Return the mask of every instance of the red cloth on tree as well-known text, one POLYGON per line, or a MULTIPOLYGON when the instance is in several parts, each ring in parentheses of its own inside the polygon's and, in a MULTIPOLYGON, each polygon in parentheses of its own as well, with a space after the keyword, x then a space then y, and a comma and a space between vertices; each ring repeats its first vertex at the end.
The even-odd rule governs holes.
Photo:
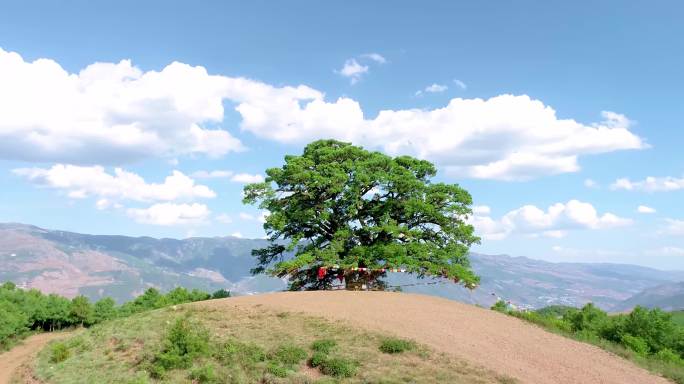
POLYGON ((320 267, 318 271, 318 280, 321 280, 325 278, 327 272, 327 268, 323 267, 320 267))

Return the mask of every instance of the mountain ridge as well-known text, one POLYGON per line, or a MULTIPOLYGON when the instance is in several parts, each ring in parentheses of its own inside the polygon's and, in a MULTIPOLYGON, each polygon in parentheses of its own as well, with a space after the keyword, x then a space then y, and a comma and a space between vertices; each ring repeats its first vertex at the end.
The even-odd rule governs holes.
MULTIPOLYGON (((284 290, 287 284, 282 280, 265 276, 251 276, 249 270, 255 265, 251 250, 268 244, 265 239, 245 239, 232 236, 190 237, 184 239, 83 234, 75 232, 45 229, 30 224, 14 223, 0 223, 0 280, 13 280, 21 286, 73 296, 80 293, 94 299, 104 296, 112 296, 119 301, 124 301, 152 286, 166 291, 177 285, 208 290, 227 288, 238 294, 246 294, 284 290)), ((607 310, 619 307, 621 302, 651 287, 684 280, 684 271, 667 271, 627 264, 599 263, 555 263, 522 256, 472 254, 471 261, 474 271, 482 277, 480 287, 471 291, 457 285, 434 279, 419 280, 404 274, 391 274, 388 280, 390 285, 401 286, 404 291, 436 295, 487 307, 500 297, 524 308, 557 304, 579 306, 591 300, 607 310)))

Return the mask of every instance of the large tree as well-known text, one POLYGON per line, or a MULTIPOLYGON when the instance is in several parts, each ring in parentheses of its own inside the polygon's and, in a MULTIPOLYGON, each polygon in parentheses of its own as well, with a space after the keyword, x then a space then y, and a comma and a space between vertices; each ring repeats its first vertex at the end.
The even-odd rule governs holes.
POLYGON ((268 212, 264 226, 271 245, 253 251, 259 262, 253 273, 266 273, 290 279, 290 290, 329 288, 338 276, 330 273, 319 279, 318 268, 340 266, 348 287, 362 282, 372 287, 383 287, 384 271, 370 273, 351 270, 359 267, 372 269, 401 268, 420 277, 435 276, 448 278, 472 288, 477 284, 478 278, 470 268, 468 256, 469 246, 480 241, 466 221, 473 199, 466 190, 455 184, 434 183, 430 180, 436 175, 436 169, 430 162, 406 156, 393 157, 336 140, 319 140, 306 146, 301 156, 287 155, 283 167, 267 169, 265 182, 246 185, 244 189, 244 203, 255 205, 268 212))

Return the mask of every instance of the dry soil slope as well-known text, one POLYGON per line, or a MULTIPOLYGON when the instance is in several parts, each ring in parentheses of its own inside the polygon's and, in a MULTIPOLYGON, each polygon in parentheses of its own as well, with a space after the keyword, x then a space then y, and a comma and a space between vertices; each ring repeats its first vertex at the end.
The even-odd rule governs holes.
POLYGON ((56 332, 54 333, 46 333, 34 335, 28 338, 21 343, 8 351, 0 354, 0 384, 10 383, 10 380, 17 369, 23 364, 31 361, 40 350, 48 343, 53 340, 68 336, 71 333, 65 332, 56 332))
POLYGON ((416 340, 433 348, 469 362, 516 378, 524 383, 609 383, 622 384, 669 383, 665 379, 655 376, 623 359, 590 345, 578 342, 553 334, 514 318, 489 310, 444 299, 421 295, 378 292, 358 292, 338 291, 334 292, 302 292, 266 294, 211 301, 199 304, 221 308, 261 305, 279 310, 305 313, 353 323, 359 326, 416 340))

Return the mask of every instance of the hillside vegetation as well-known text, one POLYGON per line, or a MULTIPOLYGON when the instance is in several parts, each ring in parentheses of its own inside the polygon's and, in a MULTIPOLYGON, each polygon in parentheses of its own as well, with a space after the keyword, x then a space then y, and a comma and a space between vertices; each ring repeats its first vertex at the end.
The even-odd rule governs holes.
POLYGON ((349 327, 317 318, 290 313, 267 310, 259 307, 245 308, 232 307, 228 310, 211 309, 205 306, 182 306, 161 309, 111 321, 94 326, 85 332, 63 342, 53 343, 40 353, 35 370, 36 377, 47 383, 90 383, 94 382, 129 383, 379 383, 413 382, 430 383, 514 383, 512 379, 456 361, 409 340, 398 339, 349 327))
POLYGON ((24 337, 34 332, 53 331, 76 326, 91 326, 108 320, 170 305, 206 300, 212 298, 230 297, 230 293, 224 290, 218 290, 213 295, 197 290, 188 291, 184 288, 178 287, 165 294, 151 287, 135 299, 118 307, 114 300, 108 297, 93 303, 86 297, 80 296, 70 299, 54 294, 46 295, 35 289, 28 290, 18 289, 11 281, 0 285, 0 345, 0 351, 8 348, 24 337))
POLYGON ((579 309, 561 306, 553 306, 534 311, 524 311, 510 310, 503 301, 499 301, 491 308, 542 326, 548 329, 576 339, 594 344, 631 360, 653 371, 661 374, 680 383, 684 383, 684 327, 682 323, 684 319, 681 313, 674 314, 658 309, 648 309, 636 306, 629 314, 610 315, 590 303, 579 309))

